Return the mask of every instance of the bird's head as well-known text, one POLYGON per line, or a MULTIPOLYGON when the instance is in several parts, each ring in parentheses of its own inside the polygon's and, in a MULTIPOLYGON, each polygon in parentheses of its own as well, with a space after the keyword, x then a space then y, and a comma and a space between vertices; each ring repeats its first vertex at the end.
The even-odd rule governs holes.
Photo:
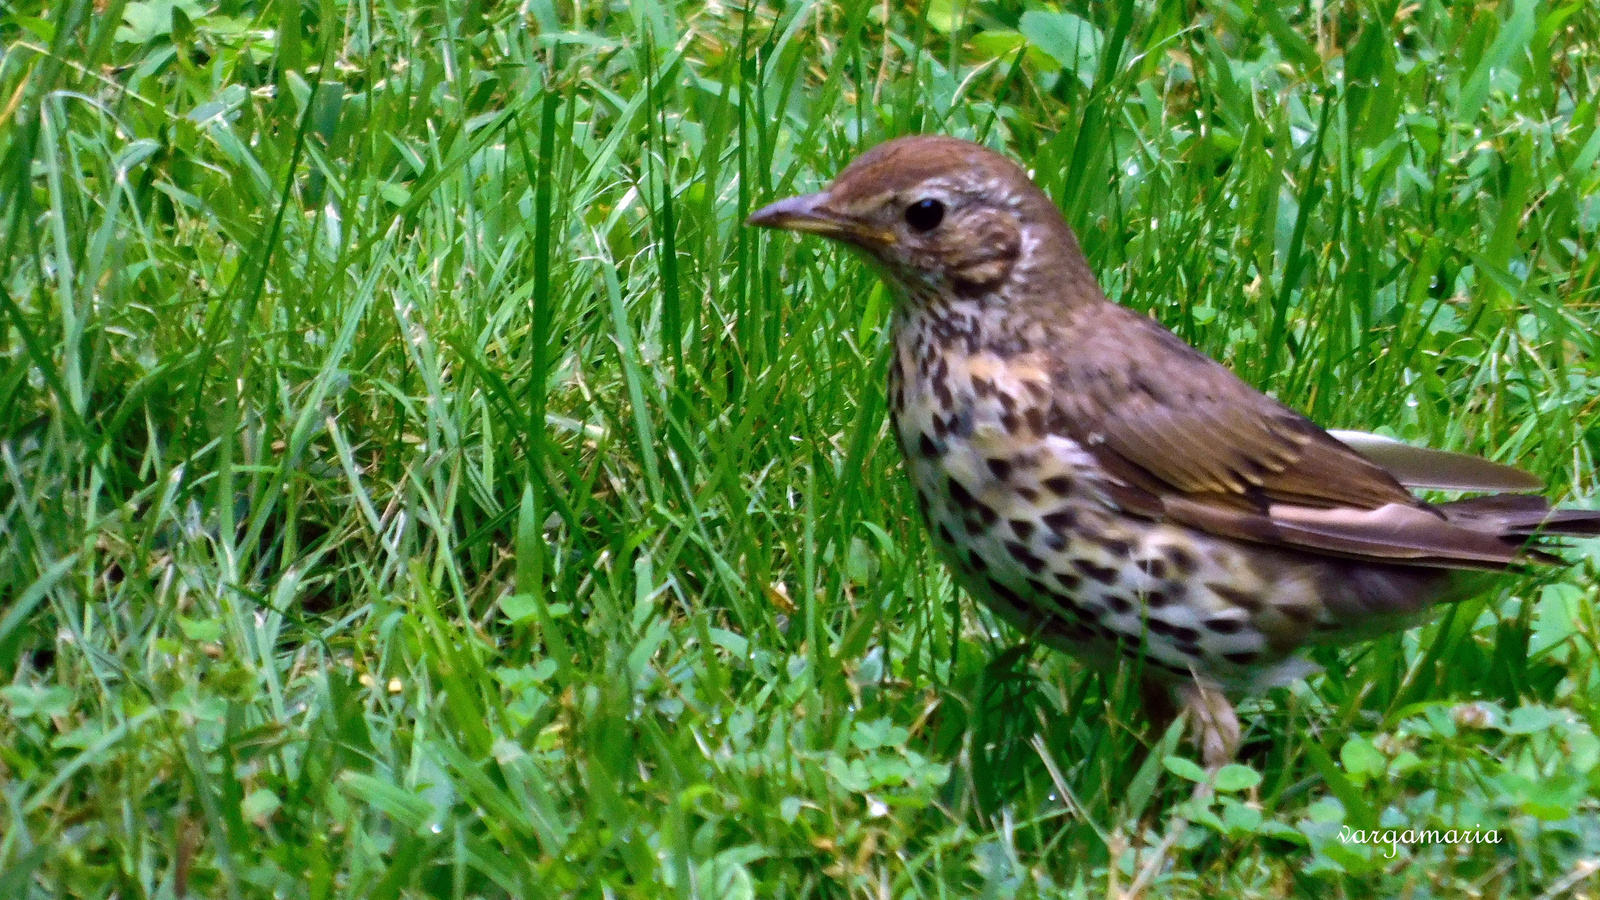
POLYGON ((944 136, 911 136, 883 143, 854 160, 825 191, 778 201, 752 214, 748 224, 815 234, 851 245, 865 255, 912 300, 929 296, 983 297, 1007 295, 1068 262, 1081 262, 1075 239, 1053 203, 1012 160, 972 142, 944 136))

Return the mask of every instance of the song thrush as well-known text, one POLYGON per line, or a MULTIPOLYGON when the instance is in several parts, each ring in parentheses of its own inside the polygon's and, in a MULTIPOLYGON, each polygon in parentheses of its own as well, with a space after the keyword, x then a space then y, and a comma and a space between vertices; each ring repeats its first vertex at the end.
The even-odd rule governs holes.
POLYGON ((896 294, 888 401, 893 424, 928 527, 961 586, 1025 633, 1101 667, 1126 659, 1188 711, 1203 760, 1214 767, 1234 757, 1240 726, 1228 697, 1297 677, 1309 668, 1295 653, 1311 643, 1345 642, 1413 624, 1431 604, 1460 597, 1458 570, 1494 570, 1557 559, 1529 544, 1538 535, 1600 535, 1600 511, 1552 510, 1541 496, 1507 493, 1441 504, 1424 503, 1402 485, 1474 491, 1528 491, 1542 486, 1532 475, 1496 463, 1355 434, 1342 441, 1297 412, 1254 389, 1152 320, 1106 300, 1058 208, 1013 161, 976 144, 944 136, 914 136, 884 143, 859 157, 823 192, 776 201, 748 218, 749 224, 820 235, 848 244, 874 263, 896 294))

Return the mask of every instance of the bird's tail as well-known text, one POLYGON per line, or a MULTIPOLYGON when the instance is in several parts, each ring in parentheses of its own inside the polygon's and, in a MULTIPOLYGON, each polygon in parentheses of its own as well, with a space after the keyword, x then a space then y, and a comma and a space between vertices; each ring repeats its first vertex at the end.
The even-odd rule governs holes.
POLYGON ((1497 494, 1442 503, 1435 506, 1452 524, 1495 535, 1512 544, 1522 544, 1530 562, 1560 562, 1547 551, 1562 547, 1561 537, 1600 537, 1600 510, 1552 507, 1545 497, 1533 494, 1497 494))

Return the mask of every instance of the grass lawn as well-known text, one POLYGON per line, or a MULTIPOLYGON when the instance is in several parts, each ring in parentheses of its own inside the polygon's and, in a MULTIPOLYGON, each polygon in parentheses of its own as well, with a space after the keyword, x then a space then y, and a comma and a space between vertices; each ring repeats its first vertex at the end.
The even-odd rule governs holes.
POLYGON ((1423 628, 1315 658, 1325 672, 1245 704, 1245 750, 1206 803, 1188 801, 1199 771, 1179 732, 1146 735, 1129 686, 1030 645, 955 590, 922 533, 884 416, 887 297, 866 266, 827 245, 741 226, 760 203, 819 186, 865 146, 912 131, 970 136, 1027 161, 1074 226, 1105 289, 1321 422, 1494 457, 1532 469, 1565 501, 1594 506, 1600 485, 1600 7, 1592 2, 1192 2, 526 3, 288 0, 17 0, 0 10, 0 898, 599 897, 609 898, 1596 897, 1600 864, 1600 541, 1574 547, 1571 568, 1510 578, 1423 628))

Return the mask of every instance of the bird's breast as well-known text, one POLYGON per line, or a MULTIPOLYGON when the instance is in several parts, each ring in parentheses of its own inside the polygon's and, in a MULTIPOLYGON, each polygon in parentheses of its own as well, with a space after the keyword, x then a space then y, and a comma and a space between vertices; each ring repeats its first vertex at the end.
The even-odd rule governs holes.
POLYGON ((1148 662, 1177 676, 1195 669, 1227 673, 1277 659, 1304 635, 1311 622, 1287 622, 1274 633, 1278 603, 1303 603, 1310 588, 1304 575, 1265 576, 1236 544, 1120 510, 1109 491, 1113 477, 1056 421, 1047 369, 1025 353, 1007 355, 979 346, 971 350, 957 329, 944 341, 931 331, 903 327, 896 337, 889 387, 892 420, 926 524, 960 582, 973 594, 1029 634, 1094 659, 1144 645, 1148 662))
POLYGON ((1033 502, 1042 495, 1068 496, 1093 505, 1102 502, 1100 486, 1103 474, 1093 457, 1068 436, 1055 417, 1049 373, 1035 354, 991 347, 971 336, 983 326, 976 316, 956 314, 926 316, 899 323, 890 375, 890 406, 894 425, 915 482, 922 493, 942 494, 951 478, 1002 514, 1017 501, 1033 502))

